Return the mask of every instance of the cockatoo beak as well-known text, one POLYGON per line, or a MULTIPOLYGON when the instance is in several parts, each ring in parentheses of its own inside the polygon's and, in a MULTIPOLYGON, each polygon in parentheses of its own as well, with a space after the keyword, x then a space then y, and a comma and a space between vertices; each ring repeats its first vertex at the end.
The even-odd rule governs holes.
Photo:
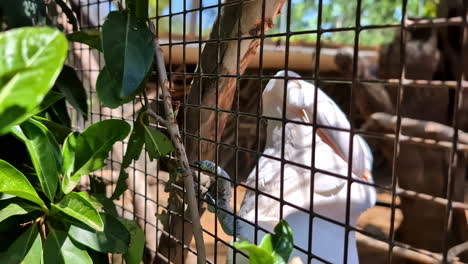
MULTIPOLYGON (((350 141, 349 134, 350 133, 336 130, 319 128, 317 131, 317 135, 327 144, 333 149, 336 154, 348 162, 350 157, 349 152, 349 145, 350 141)), ((330 101, 325 104, 321 104, 318 106, 326 109, 318 109, 317 120, 317 124, 333 127, 348 129, 350 128, 350 124, 345 116, 334 102, 330 101)), ((353 144, 352 167, 353 173, 366 180, 370 179, 370 171, 365 166, 365 154, 360 141, 354 140, 353 144)), ((302 109, 300 113, 306 123, 311 123, 311 118, 308 113, 311 110, 302 109)))
MULTIPOLYGON (((335 128, 349 130, 351 126, 346 116, 341 110, 337 104, 321 90, 316 88, 313 84, 299 79, 293 79, 288 81, 287 88, 287 106, 286 110, 289 116, 296 117, 299 115, 306 123, 314 123, 314 120, 319 125, 335 128), (316 120, 313 119, 313 112, 317 110, 316 120), (314 107, 314 102, 317 102, 317 108, 314 107), (317 100, 312 99, 317 95, 317 100)), ((366 177, 366 158, 366 154, 371 155, 366 148, 366 144, 357 134, 353 138, 353 151, 351 156, 350 149, 350 133, 342 130, 321 128, 317 130, 318 136, 332 148, 336 154, 343 158, 347 162, 352 162, 352 172, 357 176, 362 178, 366 177)), ((284 80, 278 79, 272 79, 267 85, 265 89, 263 98, 268 100, 265 105, 270 105, 271 109, 266 112, 274 112, 278 108, 274 102, 282 100, 284 92, 284 80)), ((297 78, 302 78, 299 74, 289 71, 287 76, 297 78)), ((281 77, 285 76, 285 71, 280 71, 274 77, 281 77)))

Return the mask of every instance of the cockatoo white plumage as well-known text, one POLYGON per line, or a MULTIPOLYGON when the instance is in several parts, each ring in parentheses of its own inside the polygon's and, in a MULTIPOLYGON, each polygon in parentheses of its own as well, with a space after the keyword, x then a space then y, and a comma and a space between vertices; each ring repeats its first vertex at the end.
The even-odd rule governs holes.
MULTIPOLYGON (((355 135, 353 139, 353 152, 350 156, 350 133, 342 130, 350 130, 350 125, 345 115, 330 97, 311 83, 301 80, 299 74, 289 71, 287 76, 294 78, 288 81, 286 89, 286 120, 313 124, 315 95, 317 91, 317 124, 339 130, 320 128, 315 138, 315 147, 313 151, 313 127, 309 125, 287 122, 284 127, 284 146, 282 146, 283 126, 281 119, 283 115, 283 103, 285 87, 285 71, 280 71, 268 83, 263 93, 263 116, 273 118, 268 120, 266 145, 257 165, 249 175, 246 184, 253 188, 258 187, 258 199, 256 207, 256 195, 254 191, 247 190, 236 221, 236 237, 238 241, 247 240, 253 244, 256 230, 254 223, 271 232, 280 219, 280 211, 282 206, 282 218, 288 222, 293 231, 295 245, 307 253, 311 243, 311 254, 331 263, 343 263, 346 233, 344 227, 315 216, 310 227, 310 209, 316 214, 333 220, 345 225, 348 194, 348 184, 351 183, 349 198, 349 224, 354 227, 360 214, 375 204, 376 194, 374 187, 347 179, 349 165, 348 160, 352 160, 352 178, 362 182, 373 183, 370 172, 372 164, 372 153, 362 137, 355 135), (287 202, 305 210, 300 210, 287 204, 281 204, 280 198, 287 202), (311 170, 294 164, 315 168, 319 170, 312 175, 311 170), (285 160, 283 175, 281 173, 281 157, 285 160), (342 178, 330 175, 325 172, 342 175, 342 178), (312 228, 312 240, 309 236, 309 228, 312 228), (314 151, 315 163, 311 164, 314 151), (313 194, 311 206, 311 189, 313 194)), ((348 238, 347 263, 359 263, 354 232, 350 232, 348 238)), ((219 218, 225 231, 232 232, 233 218, 221 209, 219 218)), ((304 263, 308 263, 308 255, 295 248, 291 256, 299 256, 304 263)), ((248 263, 248 259, 237 253, 235 263, 248 263)), ((260 242, 265 233, 257 228, 257 242, 260 242)), ((228 257, 228 263, 232 263, 232 251, 228 257)), ((322 263, 317 259, 313 259, 311 263, 322 263)), ((225 201, 230 199, 230 192, 228 197, 224 197, 225 201)), ((223 191, 229 188, 224 185, 223 191)), ((218 173, 223 171, 218 167, 218 173)))

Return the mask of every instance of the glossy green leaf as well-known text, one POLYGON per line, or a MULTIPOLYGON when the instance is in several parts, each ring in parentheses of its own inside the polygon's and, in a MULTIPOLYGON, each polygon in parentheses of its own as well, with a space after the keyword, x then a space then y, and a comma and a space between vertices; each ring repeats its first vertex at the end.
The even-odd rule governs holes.
POLYGON ((33 224, 19 237, 13 242, 6 252, 3 253, 0 257, 0 263, 12 263, 35 264, 41 264, 42 247, 42 243, 37 224, 33 224))
POLYGON ((63 199, 57 204, 51 204, 54 208, 78 220, 92 228, 98 231, 102 231, 104 227, 103 226, 103 222, 99 214, 96 209, 93 205, 91 201, 87 199, 87 197, 81 194, 74 192, 72 192, 65 195, 63 199))
POLYGON ((41 208, 25 202, 23 201, 8 201, 7 205, 3 207, 0 208, 0 222, 12 216, 17 215, 23 215, 33 211, 40 210, 41 208))
POLYGON ((44 125, 37 121, 30 119, 19 126, 13 127, 12 132, 13 134, 25 143, 29 153, 42 189, 48 198, 52 201, 56 193, 59 177, 59 169, 61 166, 61 157, 58 144, 44 125))
POLYGON ((71 120, 68 111, 65 98, 61 98, 63 99, 60 99, 48 108, 47 111, 48 117, 53 121, 68 127, 71 127, 71 120))
POLYGON ((30 116, 35 115, 47 109, 61 99, 64 98, 64 95, 60 93, 53 91, 49 91, 39 106, 32 110, 30 116))
POLYGON ((62 182, 62 190, 66 193, 70 192, 76 185, 80 180, 79 176, 74 178, 71 177, 74 171, 75 167, 75 153, 77 146, 77 137, 79 136, 79 132, 71 132, 65 140, 63 144, 62 151, 62 157, 63 161, 62 168, 62 173, 63 177, 62 182), (64 191, 69 189, 70 191, 64 191))
POLYGON ((95 208, 98 210, 99 210, 104 207, 103 206, 101 202, 93 195, 85 191, 81 192, 77 192, 78 194, 82 196, 90 202, 93 206, 95 208))
POLYGON ((117 219, 126 227, 130 234, 130 244, 127 253, 124 254, 125 264, 140 264, 142 260, 145 243, 145 235, 143 231, 135 221, 130 220, 122 218, 117 219))
POLYGON ((148 126, 144 126, 145 132, 145 142, 146 150, 151 161, 160 157, 168 154, 174 150, 174 147, 171 141, 162 132, 158 130, 148 126))
POLYGON ((114 203, 114 201, 107 197, 107 187, 102 178, 93 176, 94 175, 90 175, 89 179, 90 181, 91 192, 103 207, 104 211, 108 214, 112 216, 117 217, 118 215, 117 211, 116 206, 114 203))
POLYGON ((124 101, 134 97, 144 81, 146 76, 149 71, 153 61, 154 52, 153 41, 153 36, 145 22, 139 21, 136 17, 126 12, 114 11, 109 14, 104 23, 102 29, 102 44, 105 62, 109 77, 115 81, 117 85, 111 91, 113 95, 98 93, 101 100, 106 96, 110 96, 113 98, 119 98, 124 101))
POLYGON ((275 264, 274 259, 272 255, 266 250, 255 245, 249 243, 249 242, 244 241, 242 242, 234 242, 234 247, 238 249, 246 252, 249 254, 249 258, 250 264, 275 264))
POLYGON ((147 21, 148 17, 148 0, 130 0, 126 1, 127 10, 139 20, 142 21, 147 21))
POLYGON ((61 70, 66 54, 68 48, 67 41, 64 35, 57 30, 50 28, 20 28, 0 33, 0 135, 8 132, 11 127, 24 121, 40 103, 53 85, 61 70))
POLYGON ((31 26, 45 25, 46 21, 46 6, 43 0, 0 0, 0 13, 2 13, 2 20, 7 24, 8 28, 13 28, 31 26))
POLYGON ((2 193, 0 193, 0 201, 3 200, 12 199, 10 198, 15 198, 16 196, 8 194, 2 193))
POLYGON ((104 231, 102 232, 97 231, 93 230, 84 229, 74 225, 70 226, 69 233, 70 237, 75 241, 96 251, 106 253, 120 253, 122 254, 127 252, 130 241, 130 234, 124 225, 115 218, 107 214, 101 213, 101 217, 104 222, 104 231))
POLYGON ((54 122, 48 119, 38 116, 34 116, 33 119, 43 124, 51 133, 57 141, 60 144, 64 142, 68 135, 72 132, 70 128, 60 124, 54 122))
POLYGON ((86 251, 82 249, 69 238, 66 232, 54 229, 51 229, 44 244, 43 259, 42 263, 65 264, 73 264, 77 263, 82 264, 91 264, 94 263, 86 251))
MULTIPOLYGON (((133 95, 126 97, 121 97, 119 94, 120 89, 120 85, 116 79, 112 77, 107 67, 105 65, 99 74, 97 79, 96 86, 97 94, 99 98, 101 103, 105 106, 111 108, 116 108, 120 106, 133 100, 135 95, 133 95)), ((146 85, 146 80, 149 76, 151 72, 148 72, 144 81, 140 85, 135 92, 136 94, 145 89, 146 85)))
POLYGON ((282 220, 275 226, 273 235, 266 235, 271 237, 271 239, 265 239, 266 237, 261 241, 260 247, 270 250, 275 258, 281 257, 284 263, 288 263, 289 257, 292 251, 294 246, 292 229, 285 220, 282 220))
POLYGON ((99 98, 101 103, 105 106, 111 108, 116 108, 124 104, 133 100, 133 97, 127 97, 123 98, 119 95, 120 87, 120 83, 116 79, 112 77, 107 67, 105 65, 99 74, 96 82, 96 86, 97 94, 99 98))
POLYGON ((62 186, 62 190, 66 193, 70 192, 76 185, 79 181, 82 175, 86 175, 105 166, 105 161, 114 144, 118 141, 125 139, 130 131, 130 126, 127 122, 120 120, 106 120, 96 123, 85 129, 80 135, 71 134, 64 144, 62 153, 64 161, 64 177, 62 186))
MULTIPOLYGON (((93 264, 109 264, 112 262, 109 262, 109 257, 107 253, 103 253, 92 250, 93 249, 85 248, 92 259, 93 260, 93 264)), ((115 261, 111 263, 115 263, 117 261, 115 261)))
POLYGON ((118 199, 127 189, 126 179, 128 178, 128 173, 124 170, 130 166, 133 160, 138 160, 141 154, 145 140, 145 131, 142 125, 139 121, 142 114, 141 110, 139 114, 133 125, 133 129, 129 139, 127 147, 122 163, 120 170, 119 176, 114 192, 111 199, 118 199))
POLYGON ((0 160, 0 192, 13 195, 33 202, 39 205, 45 207, 44 203, 38 195, 32 186, 24 175, 14 167, 4 160, 0 160))
POLYGON ((86 91, 81 81, 78 77, 76 71, 71 67, 64 65, 64 66, 57 80, 56 84, 59 89, 71 106, 81 114, 85 120, 87 120, 88 112, 88 108, 86 91))
POLYGON ((79 31, 78 31, 67 35, 67 39, 70 41, 77 42, 88 45, 91 48, 98 49, 96 50, 102 51, 100 32, 98 30, 92 29, 87 29, 79 31))
POLYGON ((284 264, 288 263, 290 255, 293 249, 293 234, 291 229, 287 222, 282 220, 275 226, 274 231, 276 233, 272 235, 270 234, 265 235, 260 244, 260 246, 253 245, 248 242, 244 241, 240 243, 235 242, 234 245, 237 249, 245 251, 249 254, 250 263, 263 263, 280 264, 284 264))

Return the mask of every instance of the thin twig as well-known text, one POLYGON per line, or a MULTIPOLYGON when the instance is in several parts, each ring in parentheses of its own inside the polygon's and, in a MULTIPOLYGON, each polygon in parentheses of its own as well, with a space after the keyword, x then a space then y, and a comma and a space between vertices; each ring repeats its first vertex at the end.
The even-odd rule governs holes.
POLYGON ((145 113, 149 115, 155 119, 156 119, 156 121, 160 123, 164 126, 167 127, 169 126, 169 122, 161 116, 155 113, 155 112, 148 108, 149 109, 146 109, 145 113))
MULTIPOLYGON (((165 67, 164 58, 159 43, 155 28, 151 21, 149 21, 150 28, 154 37, 155 61, 159 78, 159 83, 162 90, 165 113, 167 126, 168 131, 175 148, 175 154, 179 166, 184 172, 184 182, 189 209, 193 227, 193 233, 195 240, 197 252, 197 263, 199 264, 206 263, 206 258, 202 228, 200 222, 198 207, 198 203, 196 199, 193 177, 193 173, 190 167, 182 140, 172 106, 172 102, 171 95, 168 88, 169 84, 167 78, 167 73, 165 67)), ((149 114, 158 117, 158 115, 151 111, 149 114)))
POLYGON ((45 218, 41 217, 37 220, 36 219, 39 228, 39 232, 41 237, 42 242, 44 243, 46 239, 46 232, 44 219, 45 218))

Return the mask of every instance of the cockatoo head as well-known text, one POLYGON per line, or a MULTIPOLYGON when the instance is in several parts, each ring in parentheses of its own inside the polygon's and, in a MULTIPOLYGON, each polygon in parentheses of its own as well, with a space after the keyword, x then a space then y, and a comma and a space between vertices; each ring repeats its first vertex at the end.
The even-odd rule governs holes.
POLYGON ((312 85, 297 79, 301 77, 300 75, 292 71, 288 71, 288 78, 293 78, 288 81, 287 87, 285 84, 285 71, 280 71, 274 76, 275 78, 269 81, 264 90, 262 98, 263 110, 263 115, 268 117, 281 118, 283 115, 283 109, 284 93, 286 90, 286 118, 289 120, 296 120, 302 118, 307 115, 304 110, 311 106, 314 97, 308 98, 311 102, 307 103, 304 98, 306 94, 313 96, 314 90, 312 85), (306 87, 303 87, 302 82, 310 89, 305 91, 306 87))
MULTIPOLYGON (((322 91, 311 83, 300 79, 300 75, 289 70, 286 78, 286 71, 279 71, 267 84, 263 93, 262 101, 263 105, 263 116, 278 118, 283 118, 283 102, 286 99, 286 119, 298 121, 313 124, 313 118, 314 110, 317 109, 316 122, 319 125, 338 129, 329 129, 321 128, 317 130, 317 134, 339 155, 349 162, 351 156, 350 149, 350 133, 341 131, 342 129, 349 130, 351 126, 346 116, 335 102, 322 91), (285 86, 285 79, 289 79, 287 84, 285 86), (315 102, 317 102, 317 107, 313 107, 315 102), (284 94, 286 91, 286 98, 284 94)), ((372 162, 372 154, 366 142, 360 136, 355 135, 353 139, 352 167, 355 174, 361 176, 365 176, 366 172, 371 170, 372 162)))

